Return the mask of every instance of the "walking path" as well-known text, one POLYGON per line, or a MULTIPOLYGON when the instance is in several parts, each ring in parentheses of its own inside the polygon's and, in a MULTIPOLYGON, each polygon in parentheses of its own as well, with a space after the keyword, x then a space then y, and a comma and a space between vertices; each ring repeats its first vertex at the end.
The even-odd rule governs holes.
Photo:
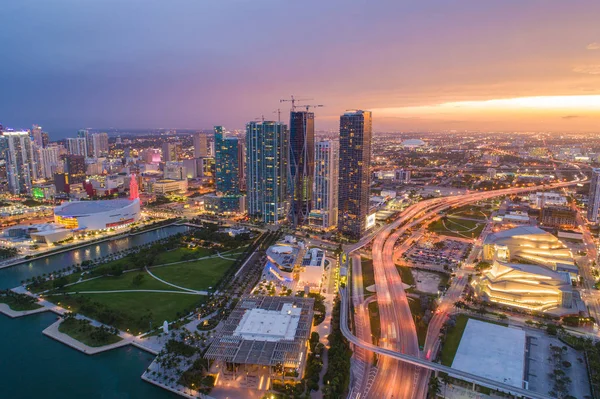
MULTIPOLYGON (((99 294, 122 293, 129 293, 144 292, 167 293, 177 294, 198 295, 207 295, 206 291, 186 291, 160 290, 149 290, 141 289, 139 290, 118 290, 96 291, 77 291, 77 294, 99 294)), ((61 293, 59 294, 50 294, 46 296, 59 295, 64 295, 61 293)))
POLYGON ((151 273, 147 267, 145 267, 145 271, 152 277, 157 280, 167 285, 180 289, 189 293, 200 295, 207 295, 209 294, 205 291, 200 291, 194 290, 176 285, 168 282, 156 276, 152 273, 151 273))
POLYGON ((7 304, 1 303, 0 304, 0 313, 12 318, 16 318, 33 314, 41 313, 49 310, 47 308, 43 306, 37 309, 21 311, 17 311, 10 308, 7 304))

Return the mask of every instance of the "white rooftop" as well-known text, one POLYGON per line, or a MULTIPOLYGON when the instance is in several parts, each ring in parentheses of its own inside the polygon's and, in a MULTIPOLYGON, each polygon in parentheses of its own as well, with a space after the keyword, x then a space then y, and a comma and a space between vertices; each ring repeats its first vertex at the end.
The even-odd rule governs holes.
POLYGON ((275 342, 283 340, 294 340, 297 328, 300 320, 301 308, 294 307, 291 303, 285 303, 280 311, 273 311, 257 308, 251 309, 246 311, 233 334, 235 336, 239 336, 247 340, 251 340, 275 342))
POLYGON ((453 368, 521 388, 523 383, 525 364, 525 355, 526 335, 523 330, 506 327, 495 324, 469 319, 463 334, 456 354, 452 364, 453 368))

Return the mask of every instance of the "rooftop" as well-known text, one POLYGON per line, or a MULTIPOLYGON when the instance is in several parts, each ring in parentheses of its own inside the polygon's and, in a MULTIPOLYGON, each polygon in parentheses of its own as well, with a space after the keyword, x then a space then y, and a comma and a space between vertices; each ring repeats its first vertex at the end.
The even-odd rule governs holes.
POLYGON ((525 368, 525 347, 526 335, 523 330, 506 327, 495 324, 469 319, 463 334, 451 368, 453 368, 517 387, 522 388, 525 368))
POLYGON ((74 201, 65 203, 55 208, 54 213, 59 216, 69 216, 86 215, 104 212, 123 208, 131 204, 133 201, 126 199, 115 199, 111 200, 85 201, 74 201))
POLYGON ((287 367, 297 366, 301 363, 302 355, 306 350, 306 342, 310 334, 312 324, 314 299, 310 298, 258 296, 260 297, 242 297, 226 321, 222 322, 222 326, 206 353, 205 358, 241 364, 256 364, 268 366, 283 364, 287 367), (269 325, 270 321, 277 325, 269 325))

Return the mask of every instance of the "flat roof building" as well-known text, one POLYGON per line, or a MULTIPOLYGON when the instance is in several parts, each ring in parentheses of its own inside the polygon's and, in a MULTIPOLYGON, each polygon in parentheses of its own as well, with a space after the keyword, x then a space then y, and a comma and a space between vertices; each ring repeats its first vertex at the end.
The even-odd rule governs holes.
POLYGON ((208 359, 240 365, 256 365, 269 366, 272 372, 277 373, 277 366, 283 366, 285 371, 295 370, 301 379, 306 352, 307 344, 312 325, 314 300, 312 298, 259 296, 241 298, 229 317, 222 324, 204 357, 208 359))

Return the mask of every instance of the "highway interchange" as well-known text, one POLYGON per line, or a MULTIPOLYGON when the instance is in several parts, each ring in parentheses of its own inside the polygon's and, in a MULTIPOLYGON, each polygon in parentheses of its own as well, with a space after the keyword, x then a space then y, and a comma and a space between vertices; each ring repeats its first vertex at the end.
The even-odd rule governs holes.
MULTIPOLYGON (((584 182, 584 179, 542 186, 520 187, 490 191, 477 192, 464 195, 432 199, 416 203, 404 210, 396 220, 346 250, 349 260, 352 253, 372 241, 373 266, 381 326, 381 338, 378 346, 371 345, 371 336, 365 336, 364 328, 357 332, 363 336, 355 337, 343 322, 344 334, 351 342, 360 347, 382 355, 379 360, 375 382, 368 393, 356 391, 354 397, 393 398, 426 398, 430 369, 450 371, 440 365, 428 362, 438 348, 440 330, 452 308, 453 303, 459 298, 467 282, 466 276, 461 273, 454 280, 429 325, 426 342, 422 352, 419 347, 415 326, 402 281, 393 258, 406 249, 408 245, 395 248, 398 239, 410 229, 439 217, 440 213, 447 209, 497 197, 533 191, 560 188, 584 182)), ((492 381, 486 381, 485 385, 494 386, 499 389, 534 398, 547 396, 511 387, 492 381)), ((355 314, 355 320, 365 316, 369 313, 362 311, 355 314)), ((464 378, 469 381, 475 381, 478 377, 470 375, 464 378)), ((458 371, 452 371, 452 375, 459 375, 458 371)), ((475 259, 471 256, 467 264, 475 259)), ((477 245, 481 245, 482 240, 478 240, 477 245)), ((472 252, 477 253, 477 248, 472 252)))

